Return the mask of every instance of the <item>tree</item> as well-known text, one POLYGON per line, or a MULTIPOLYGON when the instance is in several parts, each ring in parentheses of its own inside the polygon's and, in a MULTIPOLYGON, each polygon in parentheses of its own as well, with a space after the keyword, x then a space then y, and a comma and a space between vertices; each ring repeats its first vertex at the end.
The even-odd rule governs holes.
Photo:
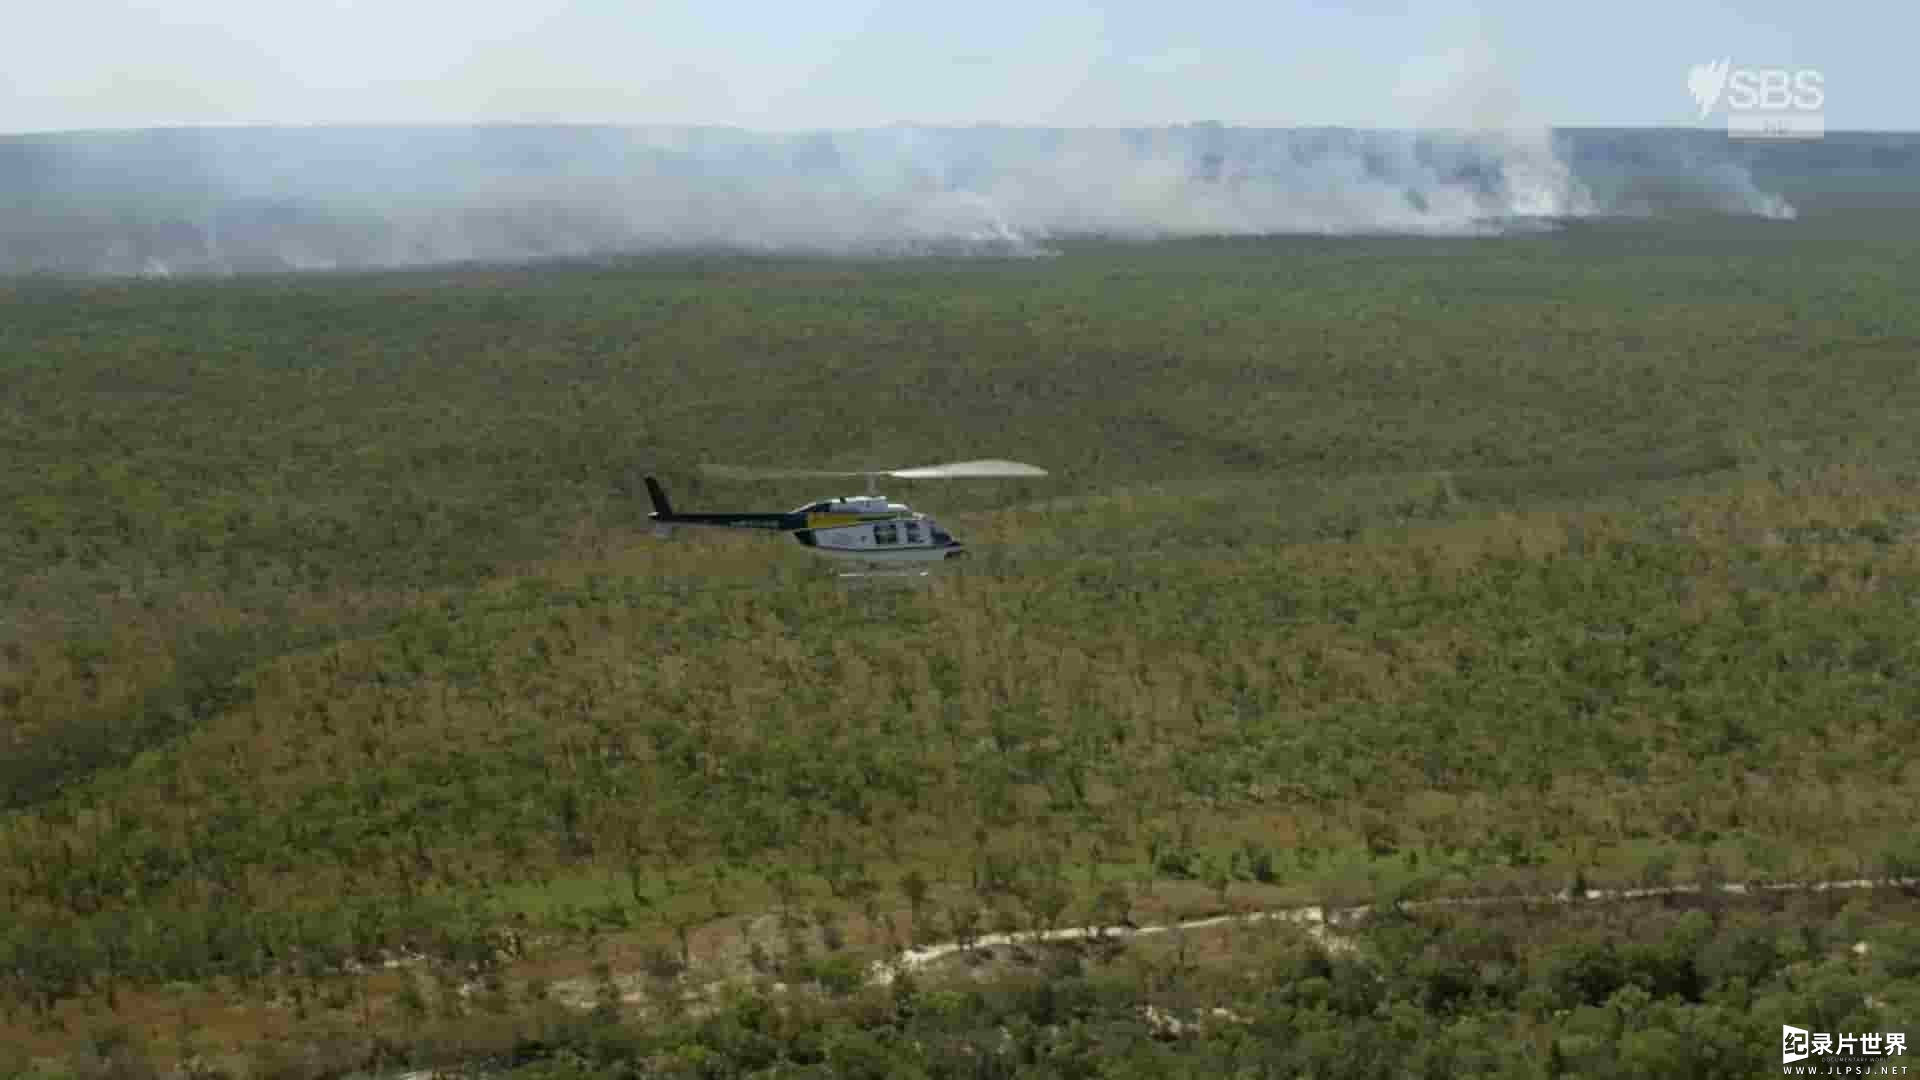
POLYGON ((978 906, 969 900, 954 904, 947 912, 950 931, 963 952, 971 952, 978 937, 981 920, 981 912, 978 906))
POLYGON ((1105 931, 1113 927, 1132 927, 1130 893, 1123 883, 1115 882, 1103 886, 1093 899, 1089 907, 1090 924, 1089 928, 1097 936, 1104 936, 1105 931))
POLYGON ((908 870, 900 879, 899 887, 913 914, 918 917, 928 898, 931 885, 917 868, 908 870))
POLYGON ((1021 898, 1027 910, 1032 928, 1042 935, 1051 934, 1056 928, 1071 899, 1068 889, 1058 879, 1045 879, 1031 884, 1022 891, 1021 898))

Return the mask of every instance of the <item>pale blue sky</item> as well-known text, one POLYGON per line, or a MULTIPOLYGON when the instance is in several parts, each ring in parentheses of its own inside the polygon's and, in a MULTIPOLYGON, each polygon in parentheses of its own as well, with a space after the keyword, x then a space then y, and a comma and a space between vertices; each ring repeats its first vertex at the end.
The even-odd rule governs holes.
POLYGON ((21 6, 0 23, 0 132, 212 123, 352 123, 546 121, 731 125, 778 131, 910 123, 1129 126, 1208 120, 1259 126, 1337 125, 1375 127, 1571 124, 1684 125, 1697 120, 1685 83, 1689 65, 1726 57, 1735 65, 1819 68, 1825 80, 1828 129, 1920 129, 1920 96, 1908 82, 1920 33, 1920 6, 1905 0, 1850 4, 1779 0, 1733 3, 1616 2, 1561 5, 1508 0, 1467 3, 1359 0, 1343 4, 1209 0, 950 0, 946 3, 833 0, 723 4, 682 0, 308 0, 58 0, 21 6))

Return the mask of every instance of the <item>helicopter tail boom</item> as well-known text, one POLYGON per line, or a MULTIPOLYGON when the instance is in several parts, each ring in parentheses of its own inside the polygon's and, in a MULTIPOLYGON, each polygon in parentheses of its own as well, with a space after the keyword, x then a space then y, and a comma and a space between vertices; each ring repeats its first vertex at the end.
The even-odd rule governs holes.
POLYGON ((648 516, 659 526, 683 525, 782 531, 794 531, 807 528, 807 515, 802 513, 756 512, 726 513, 675 513, 664 490, 655 477, 649 475, 644 478, 655 511, 648 516))

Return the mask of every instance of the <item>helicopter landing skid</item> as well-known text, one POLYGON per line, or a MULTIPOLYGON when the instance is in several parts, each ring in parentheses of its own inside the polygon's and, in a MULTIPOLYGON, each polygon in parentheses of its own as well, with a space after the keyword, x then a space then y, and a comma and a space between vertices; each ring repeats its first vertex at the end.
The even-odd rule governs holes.
POLYGON ((891 581, 909 583, 927 579, 932 575, 929 570, 876 570, 874 571, 851 571, 838 573, 836 577, 841 583, 854 584, 865 582, 884 582, 891 581))

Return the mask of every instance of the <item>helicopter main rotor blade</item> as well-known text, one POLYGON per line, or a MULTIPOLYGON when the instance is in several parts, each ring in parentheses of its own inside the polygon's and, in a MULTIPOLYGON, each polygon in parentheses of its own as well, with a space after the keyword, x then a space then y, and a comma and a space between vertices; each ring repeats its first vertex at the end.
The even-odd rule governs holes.
POLYGON ((906 479, 922 479, 992 477, 1034 477, 1048 475, 1045 469, 1023 463, 993 459, 985 459, 885 471, 884 475, 906 479))
POLYGON ((1048 475, 1045 469, 1023 463, 993 459, 987 459, 898 469, 848 470, 822 470, 704 464, 698 467, 709 475, 739 479, 782 478, 836 478, 889 476, 904 479, 983 478, 1002 477, 1035 477, 1048 475))
POLYGON ((703 473, 714 476, 737 479, 784 478, 835 478, 860 477, 883 474, 869 471, 839 471, 708 464, 702 464, 698 467, 703 473))

